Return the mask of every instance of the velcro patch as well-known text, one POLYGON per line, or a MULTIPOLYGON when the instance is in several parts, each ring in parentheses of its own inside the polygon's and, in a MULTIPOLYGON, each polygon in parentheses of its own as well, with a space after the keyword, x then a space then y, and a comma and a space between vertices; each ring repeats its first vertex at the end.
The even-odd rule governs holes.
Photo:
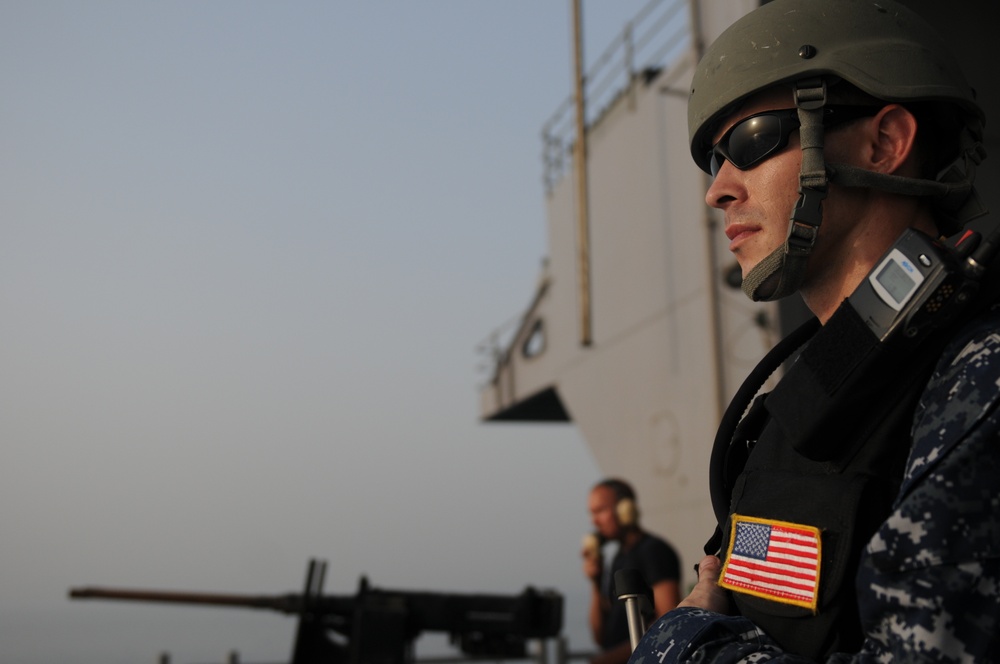
POLYGON ((816 611, 819 587, 821 542, 819 530, 815 527, 733 514, 727 556, 720 576, 719 585, 734 591, 749 594, 782 603, 800 606, 816 611))

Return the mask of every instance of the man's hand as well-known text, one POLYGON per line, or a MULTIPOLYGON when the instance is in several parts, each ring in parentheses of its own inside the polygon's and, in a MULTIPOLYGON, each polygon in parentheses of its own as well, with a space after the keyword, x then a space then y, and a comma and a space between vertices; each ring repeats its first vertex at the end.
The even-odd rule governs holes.
POLYGON ((721 569, 721 562, 717 556, 707 556, 700 561, 698 568, 699 577, 698 581, 688 596, 679 603, 678 607, 691 607, 700 608, 727 615, 731 611, 730 600, 726 591, 717 585, 718 580, 721 569))
POLYGON ((581 548, 581 556, 583 560, 583 569, 584 575, 594 583, 599 584, 603 568, 603 558, 601 554, 601 542, 596 534, 590 533, 583 537, 581 548))
POLYGON ((603 566, 602 555, 587 550, 583 550, 581 554, 583 565, 583 574, 595 584, 599 584, 601 577, 603 566))

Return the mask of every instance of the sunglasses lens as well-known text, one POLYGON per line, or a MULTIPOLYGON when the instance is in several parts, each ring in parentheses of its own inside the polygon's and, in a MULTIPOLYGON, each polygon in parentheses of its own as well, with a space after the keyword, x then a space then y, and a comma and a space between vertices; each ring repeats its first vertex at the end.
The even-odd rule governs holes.
POLYGON ((720 153, 718 146, 708 153, 708 160, 709 170, 712 177, 718 176, 719 169, 720 170, 725 159, 724 155, 720 153))
POLYGON ((730 135, 728 142, 729 159, 739 168, 744 169, 762 159, 780 146, 781 142, 780 120, 772 115, 762 115, 750 118, 738 125, 730 135))
POLYGON ((744 170, 763 159, 782 146, 786 137, 782 136, 781 120, 773 114, 762 114, 747 119, 735 125, 709 153, 709 166, 711 174, 715 176, 721 168, 723 161, 727 159, 739 169, 744 170))

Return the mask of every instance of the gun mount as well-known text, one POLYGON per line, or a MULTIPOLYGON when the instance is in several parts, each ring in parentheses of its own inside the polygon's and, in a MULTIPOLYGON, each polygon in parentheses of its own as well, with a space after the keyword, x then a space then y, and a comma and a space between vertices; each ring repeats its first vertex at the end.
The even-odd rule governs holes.
POLYGON ((278 595, 242 595, 86 587, 69 590, 72 599, 102 599, 263 609, 298 616, 298 626, 289 664, 405 664, 413 661, 413 643, 423 631, 445 632, 466 656, 525 657, 527 639, 542 639, 557 636, 562 626, 562 596, 554 591, 541 591, 528 587, 518 595, 462 594, 384 590, 370 587, 366 578, 361 576, 358 592, 352 596, 322 595, 326 565, 324 561, 310 560, 303 593, 278 595))

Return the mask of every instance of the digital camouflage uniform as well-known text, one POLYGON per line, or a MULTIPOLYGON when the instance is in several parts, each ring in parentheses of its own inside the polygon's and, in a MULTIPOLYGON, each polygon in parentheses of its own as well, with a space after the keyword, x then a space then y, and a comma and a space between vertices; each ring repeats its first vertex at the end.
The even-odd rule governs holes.
MULTIPOLYGON (((835 653, 827 662, 1000 662, 1000 410, 1000 306, 995 306, 961 331, 947 348, 922 396, 914 416, 913 443, 903 482, 891 513, 865 547, 856 581, 865 641, 860 653, 835 653)), ((631 658, 630 664, 663 664, 681 661, 741 662, 800 662, 809 660, 783 652, 747 618, 682 607, 670 612, 651 626, 631 658)))

